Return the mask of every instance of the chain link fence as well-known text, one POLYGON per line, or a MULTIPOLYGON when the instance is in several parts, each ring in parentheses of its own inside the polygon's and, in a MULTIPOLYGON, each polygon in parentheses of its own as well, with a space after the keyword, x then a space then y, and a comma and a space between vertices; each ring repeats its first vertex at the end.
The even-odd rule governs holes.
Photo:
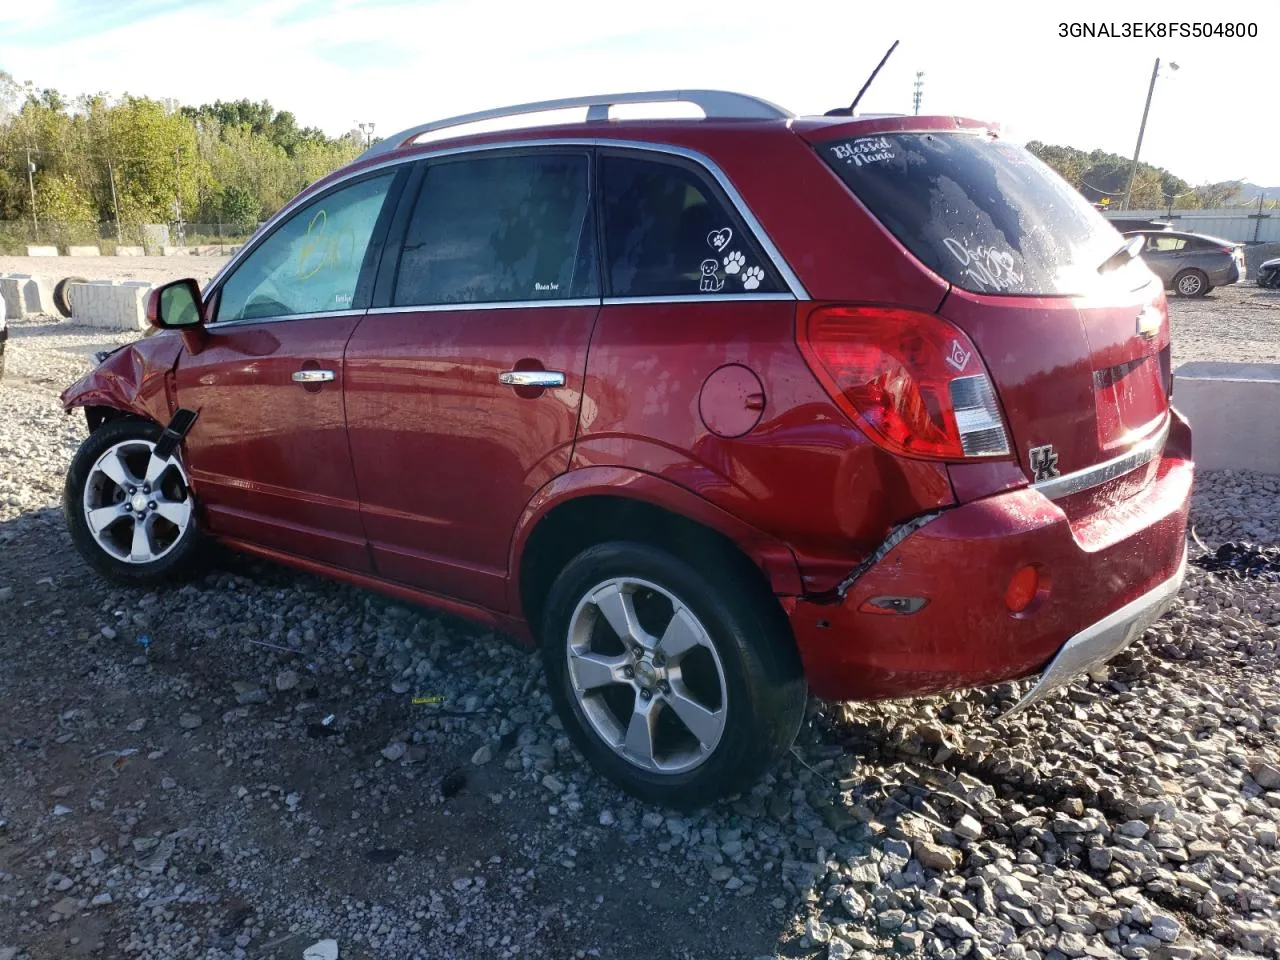
POLYGON ((161 255, 166 247, 184 247, 194 255, 225 255, 246 241, 257 228, 258 224, 205 223, 177 222, 162 224, 75 223, 16 221, 0 221, 0 255, 25 255, 28 245, 56 246, 62 255, 72 246, 97 246, 102 255, 115 255, 118 247, 141 248, 146 255, 161 255))

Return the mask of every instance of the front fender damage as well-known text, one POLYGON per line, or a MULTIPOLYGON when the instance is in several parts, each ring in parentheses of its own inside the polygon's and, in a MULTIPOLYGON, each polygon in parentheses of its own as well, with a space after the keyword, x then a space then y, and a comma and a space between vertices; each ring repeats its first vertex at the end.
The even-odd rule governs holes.
POLYGON ((169 421, 177 407, 170 376, 183 348, 181 338, 171 335, 158 335, 131 343, 107 355, 96 368, 66 389, 59 397, 66 413, 76 408, 85 408, 91 429, 97 426, 109 410, 147 418, 163 425, 169 421))

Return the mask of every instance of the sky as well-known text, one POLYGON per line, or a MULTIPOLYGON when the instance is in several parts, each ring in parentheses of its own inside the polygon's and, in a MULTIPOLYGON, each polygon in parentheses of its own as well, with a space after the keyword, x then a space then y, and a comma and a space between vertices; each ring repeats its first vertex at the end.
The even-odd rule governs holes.
POLYGON ((531 100, 635 90, 714 88, 754 94, 806 115, 848 104, 892 41, 902 42, 859 106, 863 111, 910 113, 916 71, 924 71, 922 113, 958 114, 1000 123, 1007 136, 1132 155, 1155 57, 1179 64, 1177 72, 1162 67, 1152 102, 1141 157, 1194 183, 1239 179, 1280 189, 1280 136, 1275 125, 1275 53, 1280 35, 1280 3, 1264 0, 1212 4, 1200 0, 1037 2, 906 0, 716 0, 647 0, 625 4, 595 0, 0 0, 0 70, 72 97, 81 93, 135 94, 193 104, 246 97, 292 111, 300 122, 338 136, 364 121, 383 135, 436 118, 531 100), (1060 23, 1220 21, 1257 25, 1257 38, 1120 39, 1060 37, 1060 23))

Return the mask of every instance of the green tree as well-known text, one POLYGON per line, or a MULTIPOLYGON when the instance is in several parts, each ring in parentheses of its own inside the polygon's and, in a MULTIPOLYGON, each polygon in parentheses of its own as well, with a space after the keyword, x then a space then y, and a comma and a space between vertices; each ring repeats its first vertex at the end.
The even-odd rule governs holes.
POLYGON ((78 224, 91 224, 97 222, 97 211, 89 194, 70 175, 42 176, 36 184, 36 205, 38 217, 41 221, 78 224))
POLYGON ((232 184, 225 187, 222 192, 219 212, 221 222, 231 225, 239 232, 250 233, 256 225, 259 214, 259 204, 255 196, 247 189, 232 184))

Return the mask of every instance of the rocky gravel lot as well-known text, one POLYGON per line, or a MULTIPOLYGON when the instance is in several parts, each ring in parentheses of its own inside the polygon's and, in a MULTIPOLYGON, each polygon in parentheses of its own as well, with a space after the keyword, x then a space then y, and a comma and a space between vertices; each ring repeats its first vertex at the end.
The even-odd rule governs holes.
MULTIPOLYGON (((533 654, 467 624, 274 566, 223 555, 201 581, 156 593, 116 588, 94 577, 73 553, 58 506, 65 467, 85 431, 82 419, 61 414, 55 394, 83 371, 103 335, 47 321, 14 323, 8 375, 0 384, 0 960, 65 957, 197 958, 395 957, 702 958, 1063 957, 1201 958, 1280 955, 1280 679, 1280 583, 1192 571, 1174 610, 1118 660, 1007 724, 993 718, 1025 685, 875 705, 814 703, 794 755, 750 794, 689 816, 641 806, 590 771, 558 728, 533 654)), ((1280 477, 1218 474, 1199 477, 1192 522, 1209 547, 1229 539, 1280 540, 1280 477)), ((1177 331, 1191 322, 1174 305, 1177 331)))

